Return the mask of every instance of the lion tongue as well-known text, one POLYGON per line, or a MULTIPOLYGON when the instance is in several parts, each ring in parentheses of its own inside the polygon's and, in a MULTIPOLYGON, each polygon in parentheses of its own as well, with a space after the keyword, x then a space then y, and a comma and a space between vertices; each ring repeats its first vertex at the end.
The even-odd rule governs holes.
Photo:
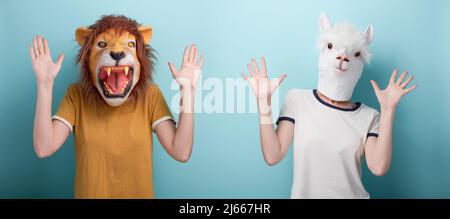
POLYGON ((106 82, 113 92, 116 93, 119 91, 121 94, 123 91, 123 90, 125 87, 128 80, 124 73, 111 73, 111 74, 108 78, 107 76, 106 82))

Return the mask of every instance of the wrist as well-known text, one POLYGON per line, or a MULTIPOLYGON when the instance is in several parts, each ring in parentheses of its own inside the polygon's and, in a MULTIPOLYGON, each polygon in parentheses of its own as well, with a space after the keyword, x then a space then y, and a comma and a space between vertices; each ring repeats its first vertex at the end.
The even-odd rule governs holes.
POLYGON ((181 91, 182 90, 186 90, 195 91, 195 85, 187 85, 181 84, 179 86, 181 91))
POLYGON ((395 106, 381 106, 380 110, 382 114, 383 113, 388 114, 392 114, 393 116, 394 112, 395 114, 396 108, 395 106))
POLYGON ((395 111, 396 105, 398 104, 391 104, 383 103, 385 104, 380 104, 380 109, 387 111, 395 111))
POLYGON ((272 112, 270 111, 266 113, 262 113, 260 112, 259 116, 260 124, 264 125, 267 124, 273 124, 273 121, 272 112))
POLYGON ((52 79, 48 79, 50 80, 38 80, 37 83, 38 89, 49 89, 53 88, 54 80, 52 79))

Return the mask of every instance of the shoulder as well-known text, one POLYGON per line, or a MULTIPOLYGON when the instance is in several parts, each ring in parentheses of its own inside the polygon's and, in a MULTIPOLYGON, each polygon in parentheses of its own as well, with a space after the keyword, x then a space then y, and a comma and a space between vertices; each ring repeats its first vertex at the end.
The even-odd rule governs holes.
POLYGON ((368 116, 369 117, 373 117, 371 118, 379 116, 379 114, 378 110, 375 109, 362 103, 361 104, 360 109, 361 113, 368 116))
POLYGON ((166 100, 160 88, 157 84, 153 83, 149 83, 146 89, 144 100, 151 105, 162 103, 164 103, 166 100))
POLYGON ((154 97, 162 94, 162 93, 158 85, 154 83, 149 83, 147 87, 145 95, 147 96, 145 97, 154 97))
POLYGON ((74 84, 70 84, 67 89, 66 94, 67 95, 69 95, 75 97, 81 97, 82 95, 82 89, 81 84, 77 83, 72 83, 74 84))
POLYGON ((300 100, 300 102, 306 99, 312 95, 313 93, 314 92, 310 89, 292 89, 288 91, 285 97, 285 102, 288 103, 298 103, 300 100))
POLYGON ((311 89, 292 89, 287 92, 286 97, 293 98, 300 98, 304 96, 309 95, 313 92, 312 91, 311 89))

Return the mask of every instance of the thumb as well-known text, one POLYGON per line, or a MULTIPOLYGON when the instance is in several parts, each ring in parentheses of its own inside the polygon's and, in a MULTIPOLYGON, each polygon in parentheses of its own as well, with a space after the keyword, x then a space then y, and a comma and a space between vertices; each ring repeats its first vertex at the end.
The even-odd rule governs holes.
POLYGON ((276 79, 274 84, 275 88, 277 88, 283 81, 287 76, 286 74, 281 74, 277 80, 276 79))
POLYGON ((64 54, 62 54, 58 56, 56 64, 57 68, 57 72, 59 72, 60 68, 61 70, 62 63, 64 59, 64 54))
POLYGON ((169 62, 169 64, 168 62, 169 68, 171 72, 173 77, 175 78, 177 73, 177 71, 175 67, 172 63, 169 62))
POLYGON ((62 54, 58 56, 57 60, 56 65, 60 68, 64 59, 64 54, 62 54))
POLYGON ((373 80, 370 81, 375 92, 379 92, 380 90, 380 89, 377 83, 373 80))
POLYGON ((283 75, 280 75, 279 79, 279 83, 280 85, 287 76, 286 74, 281 74, 283 75))

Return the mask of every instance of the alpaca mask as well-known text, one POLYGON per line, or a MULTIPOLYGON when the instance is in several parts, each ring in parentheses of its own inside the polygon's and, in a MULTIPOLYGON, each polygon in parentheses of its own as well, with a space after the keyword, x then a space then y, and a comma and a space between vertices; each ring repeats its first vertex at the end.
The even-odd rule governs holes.
POLYGON ((351 99, 354 88, 362 73, 365 62, 370 62, 370 54, 367 46, 372 42, 373 34, 373 29, 371 24, 363 34, 351 25, 346 23, 338 24, 332 27, 326 15, 322 14, 320 17, 320 22, 321 36, 319 37, 318 46, 320 50, 318 87, 317 88, 320 92, 329 98, 336 101, 346 101, 351 99))
POLYGON ((78 57, 78 61, 81 66, 81 80, 83 87, 83 92, 88 96, 93 95, 94 86, 106 103, 111 106, 118 106, 124 103, 130 95, 137 96, 138 91, 134 92, 133 89, 141 90, 151 77, 151 50, 147 47, 152 35, 152 29, 148 27, 139 26, 135 21, 123 16, 105 16, 89 27, 81 27, 76 30, 76 39, 81 47, 78 57))

